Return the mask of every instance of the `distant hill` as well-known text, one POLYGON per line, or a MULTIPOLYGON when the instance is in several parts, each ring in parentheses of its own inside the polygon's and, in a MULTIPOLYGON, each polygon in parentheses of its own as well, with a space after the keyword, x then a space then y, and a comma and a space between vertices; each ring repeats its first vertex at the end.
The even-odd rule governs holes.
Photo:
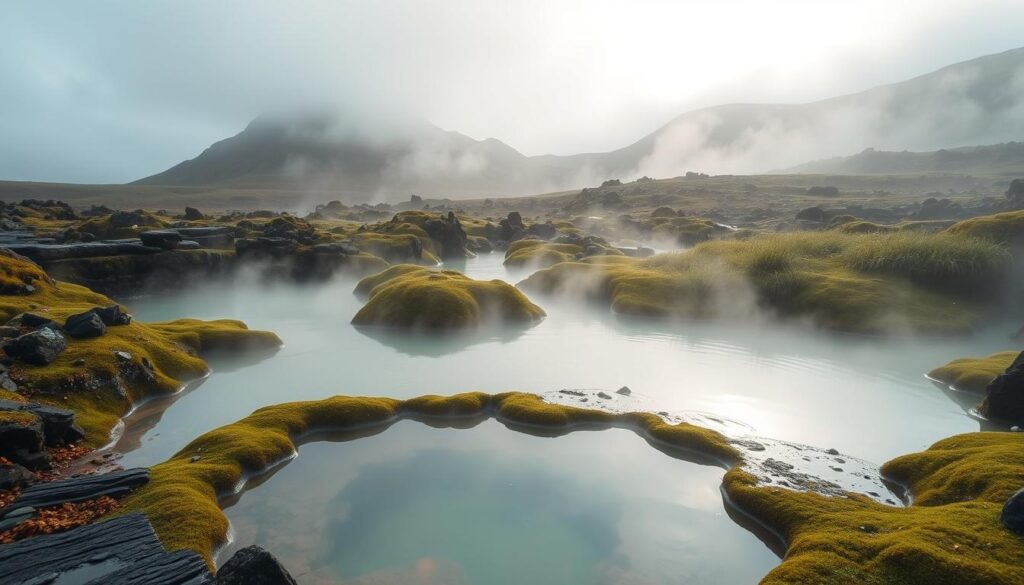
MULTIPOLYGON (((392 123, 385 132, 328 114, 257 118, 242 133, 212 145, 197 157, 137 182, 148 185, 225 185, 249 187, 300 186, 335 191, 351 200, 407 198, 409 194, 460 197, 527 194, 593 185, 607 178, 670 177, 692 170, 713 173, 754 173, 789 167, 811 160, 839 156, 869 148, 959 153, 958 145, 1006 142, 1024 137, 1024 52, 1023 48, 962 62, 916 78, 854 94, 803 104, 728 104, 685 113, 631 145, 610 152, 527 157, 496 139, 478 140, 422 122, 392 123)), ((947 156, 955 159, 960 154, 935 154, 933 170, 949 170, 940 164, 947 156)))
POLYGON ((1024 176, 1024 144, 1018 141, 994 145, 952 148, 926 152, 896 151, 881 151, 869 148, 855 155, 814 161, 779 171, 787 174, 798 173, 870 175, 943 172, 982 175, 1024 176))

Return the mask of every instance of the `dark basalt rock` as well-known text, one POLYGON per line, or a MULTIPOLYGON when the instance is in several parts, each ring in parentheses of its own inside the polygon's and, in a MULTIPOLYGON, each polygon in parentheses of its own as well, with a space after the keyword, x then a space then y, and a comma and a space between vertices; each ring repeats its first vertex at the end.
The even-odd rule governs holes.
POLYGON ((1000 515, 1000 521, 1006 528, 1015 533, 1020 535, 1024 535, 1024 488, 1015 493, 1006 501, 1000 515))
POLYGON ((144 245, 149 246, 156 247, 167 250, 174 249, 183 238, 181 234, 173 230, 151 230, 140 234, 140 239, 144 245))
POLYGON ((184 215, 184 219, 192 221, 205 219, 204 214, 199 210, 195 208, 191 207, 185 207, 184 215))
POLYGON ((8 490, 21 487, 32 481, 34 478, 33 474, 26 468, 20 464, 10 464, 0 465, 0 490, 8 490))
POLYGON ((27 424, 20 421, 0 421, 0 455, 15 463, 34 470, 48 469, 50 465, 49 458, 44 450, 44 442, 45 438, 42 421, 37 417, 27 424))
POLYGON ((255 239, 240 239, 235 241, 235 245, 236 253, 239 258, 246 257, 264 258, 268 257, 273 258, 282 257, 290 255, 295 251, 296 245, 295 241, 287 238, 275 237, 260 237, 255 239))
POLYGON ((986 397, 978 408, 979 412, 988 417, 1012 421, 1024 420, 1024 352, 1022 352, 1005 371, 994 379, 988 386, 986 390, 986 397))
POLYGON ((2 346, 7 355, 33 365, 47 365, 56 359, 66 346, 66 340, 62 334, 48 327, 44 327, 20 336, 9 341, 2 346))
POLYGON ((203 558, 191 551, 166 552, 158 540, 152 527, 143 514, 137 513, 114 518, 61 533, 35 537, 0 547, 0 585, 71 583, 82 585, 201 585, 211 582, 203 558))
MULTIPOLYGON (((125 495, 149 481, 149 471, 145 468, 135 468, 103 474, 78 476, 49 482, 34 484, 23 491, 6 510, 11 510, 26 506, 39 508, 94 499, 101 496, 120 497, 125 495)), ((1 518, 4 511, 0 511, 1 518)))
POLYGON ((545 223, 535 223, 529 226, 526 231, 527 234, 533 236, 546 240, 550 240, 558 236, 558 231, 555 225, 549 221, 545 223))
POLYGON ((446 217, 428 220, 423 224, 423 228, 432 239, 441 245, 441 258, 446 259, 465 258, 467 254, 467 236, 454 212, 448 212, 446 217))
POLYGON ((296 585, 296 582, 287 571, 272 554, 258 546, 249 546, 238 551, 221 567, 213 581, 214 585, 296 585))
POLYGON ((0 411, 27 412, 35 416, 43 424, 44 441, 46 445, 55 446, 76 442, 84 438, 84 432, 75 423, 73 411, 48 405, 30 402, 20 402, 8 400, 0 400, 0 411))
POLYGON ((123 310, 120 305, 112 305, 105 307, 97 307, 91 310, 98 315, 105 325, 110 326, 118 326, 131 324, 132 316, 123 310))
POLYGON ((184 250, 195 250, 203 248, 200 243, 192 240, 182 240, 177 244, 175 249, 184 250))
POLYGON ((86 312, 75 314, 68 317, 65 322, 64 329, 69 336, 75 338, 89 338, 101 336, 106 332, 106 325, 100 317, 93 309, 86 312))
POLYGON ((52 244, 38 243, 12 244, 5 246, 15 252, 36 261, 43 262, 79 258, 106 257, 110 256, 154 254, 162 251, 162 248, 144 245, 142 242, 134 240, 121 240, 119 241, 87 242, 68 244, 52 244))
POLYGON ((318 254, 341 255, 352 255, 357 254, 360 252, 359 248, 350 242, 334 242, 328 243, 315 244, 312 248, 313 253, 318 254))
POLYGON ((21 315, 15 318, 22 327, 26 327, 34 329, 50 325, 54 323, 52 319, 32 313, 22 313, 21 315))

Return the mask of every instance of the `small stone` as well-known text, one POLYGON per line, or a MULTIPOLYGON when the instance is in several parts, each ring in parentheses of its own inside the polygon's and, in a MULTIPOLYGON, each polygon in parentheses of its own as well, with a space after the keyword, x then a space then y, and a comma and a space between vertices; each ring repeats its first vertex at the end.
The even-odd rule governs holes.
POLYGON ((190 458, 190 462, 193 463, 197 462, 202 459, 200 455, 195 455, 190 458))
POLYGON ((86 365, 86 360, 83 358, 76 358, 72 363, 73 366, 78 367, 82 367, 86 365))
POLYGON ((826 453, 830 455, 839 455, 839 451, 833 448, 831 448, 827 450, 826 453))
POLYGON ((97 337, 103 335, 106 330, 106 326, 100 317, 93 309, 86 312, 75 314, 68 317, 65 322, 64 329, 70 337, 77 338, 88 338, 97 337))
POLYGON ((630 396, 631 394, 631 390, 628 386, 624 386, 622 387, 616 391, 617 394, 626 396, 630 396))
POLYGON ((113 352, 116 357, 124 361, 130 361, 134 358, 131 353, 124 351, 118 350, 113 352))
POLYGON ((43 327, 9 341, 2 347, 7 355, 33 365, 47 365, 54 361, 57 357, 66 347, 66 340, 62 334, 48 327, 43 327))
POLYGON ((602 399, 610 399, 613 397, 612 396, 602 391, 603 392, 598 392, 597 396, 602 399))

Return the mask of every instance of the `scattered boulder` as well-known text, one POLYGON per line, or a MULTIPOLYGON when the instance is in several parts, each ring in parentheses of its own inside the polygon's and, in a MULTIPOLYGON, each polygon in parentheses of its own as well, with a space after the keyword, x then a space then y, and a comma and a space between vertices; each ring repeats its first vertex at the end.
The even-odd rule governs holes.
POLYGON ((66 340, 62 334, 50 327, 44 327, 12 339, 2 346, 7 355, 33 365, 47 365, 54 361, 57 357, 66 347, 66 340))
POLYGON ((995 378, 986 388, 986 396, 978 409, 984 416, 1012 421, 1024 420, 1024 352, 1021 352, 1004 372, 995 378))
POLYGON ((840 193, 837 187, 831 186, 814 186, 806 189, 806 195, 812 197, 838 197, 840 193))
POLYGON ((803 209, 796 214, 796 219, 801 220, 825 223, 828 219, 824 209, 820 206, 814 206, 803 209))
POLYGON ((51 325, 54 323, 52 319, 32 313, 23 313, 14 319, 20 326, 35 329, 51 325))
POLYGON ((110 326, 119 326, 131 324, 132 316, 123 310, 121 306, 116 304, 105 307, 97 307, 91 310, 97 314, 105 325, 110 326))
POLYGON ((550 240, 558 236, 558 231, 556 227, 552 222, 549 221, 544 223, 534 223, 529 226, 526 231, 528 235, 534 236, 546 240, 550 240))
POLYGON ((44 439, 43 424, 40 419, 31 413, 17 412, 0 413, 0 455, 15 463, 34 470, 50 468, 50 460, 44 449, 44 439))
POLYGON ((181 234, 176 231, 170 230, 150 230, 152 231, 142 232, 139 236, 144 245, 168 250, 176 248, 183 238, 181 234))
POLYGON ((441 246, 441 255, 442 259, 466 258, 467 254, 467 236, 454 212, 449 211, 446 217, 427 220, 422 226, 429 236, 441 246))
POLYGON ((272 554, 258 546, 253 545, 239 550, 219 569, 213 582, 214 585, 296 585, 296 581, 272 554))
POLYGON ((22 487, 34 479, 33 475, 26 467, 13 463, 9 464, 4 464, 0 465, 0 490, 9 490, 22 487))
POLYGON ((64 329, 69 336, 75 338, 89 338, 101 336, 106 332, 106 325, 101 318, 93 309, 86 312, 75 314, 68 317, 65 322, 64 329))
POLYGON ((186 206, 185 208, 184 217, 185 220, 194 221, 206 219, 205 215, 199 210, 195 208, 186 206))
POLYGON ((1005 503, 1000 515, 1000 522, 1008 529, 1018 535, 1024 535, 1024 488, 1014 493, 1005 503))

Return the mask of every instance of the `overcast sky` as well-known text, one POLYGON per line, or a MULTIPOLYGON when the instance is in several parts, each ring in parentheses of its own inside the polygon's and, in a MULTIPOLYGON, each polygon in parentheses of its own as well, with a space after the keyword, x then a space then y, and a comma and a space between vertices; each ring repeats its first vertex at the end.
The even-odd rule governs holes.
POLYGON ((74 2, 7 2, 0 19, 0 179, 72 182, 124 182, 152 174, 195 155, 212 142, 236 134, 258 113, 308 103, 330 103, 361 117, 401 111, 477 138, 496 137, 528 155, 612 150, 634 141, 686 110, 727 102, 804 102, 917 76, 944 65, 1024 45, 1024 7, 1019 0, 731 0, 681 1, 461 0, 342 2, 205 2, 74 2))

